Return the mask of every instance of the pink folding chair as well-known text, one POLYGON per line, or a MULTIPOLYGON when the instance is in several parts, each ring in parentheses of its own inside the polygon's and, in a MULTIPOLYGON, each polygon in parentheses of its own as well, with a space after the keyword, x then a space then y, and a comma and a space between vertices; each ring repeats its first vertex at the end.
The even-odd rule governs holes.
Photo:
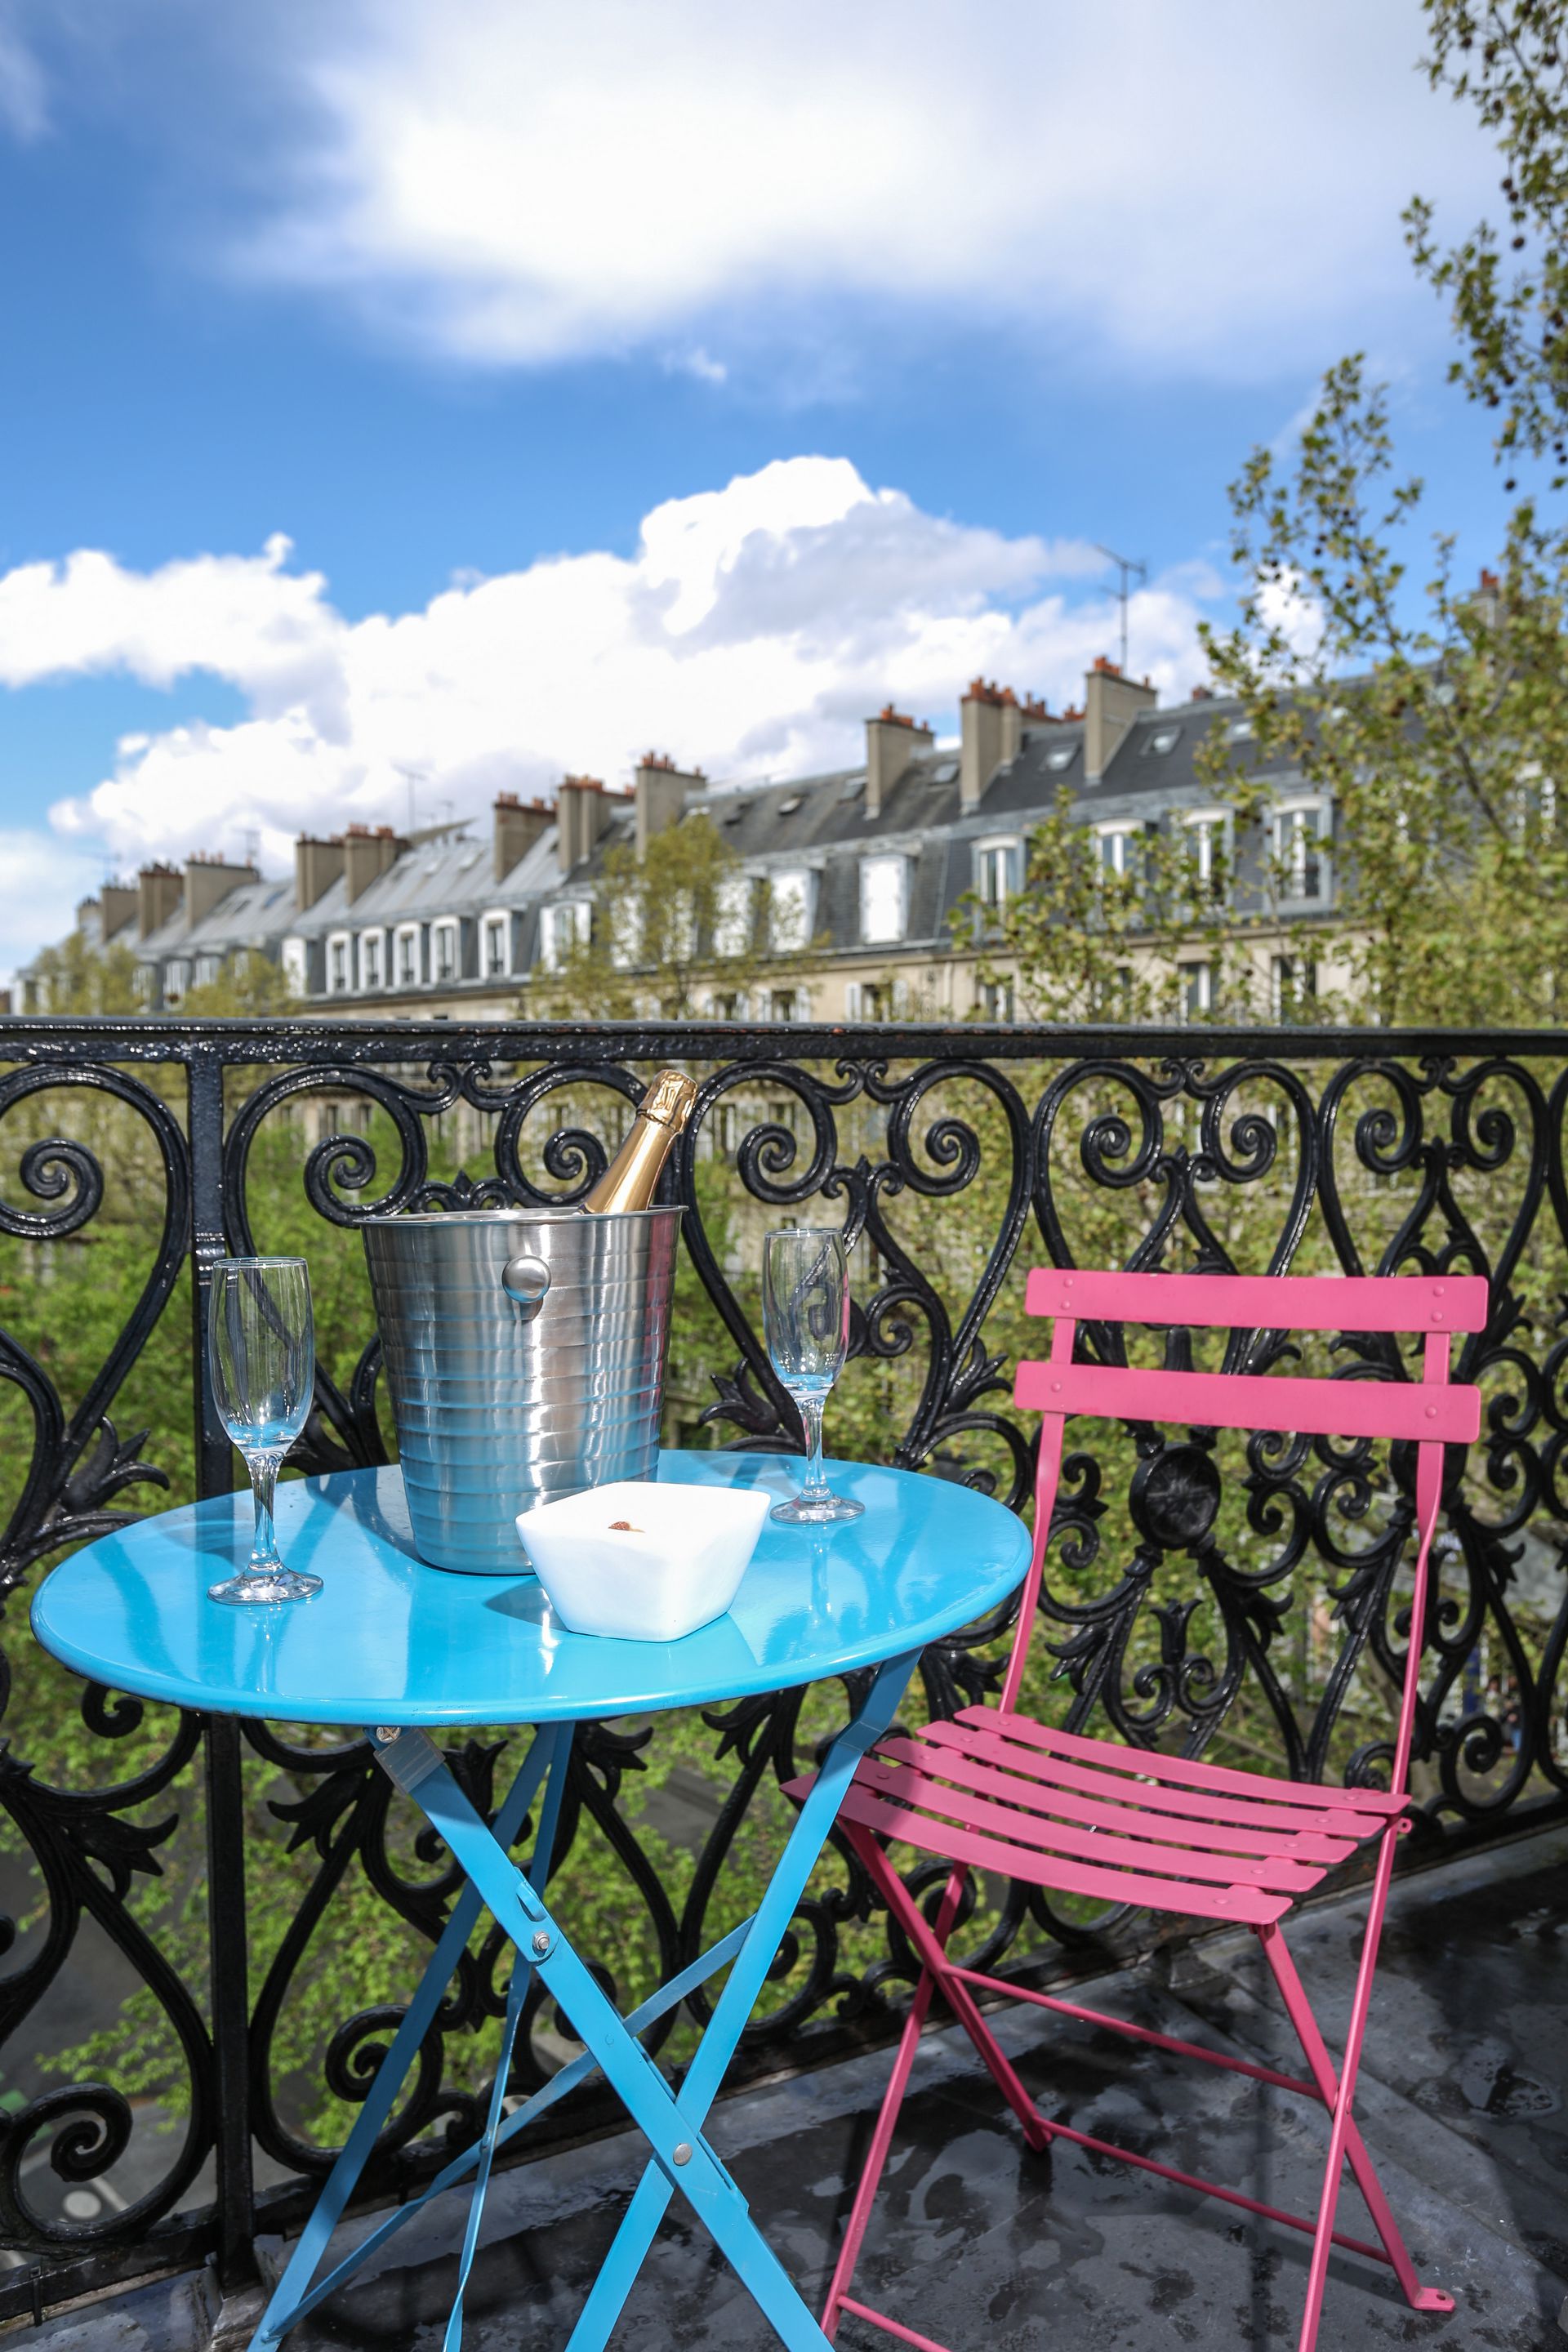
POLYGON ((1406 1785, 1426 1609, 1428 1559, 1439 1507, 1445 1444, 1473 1442, 1479 1429, 1479 1391, 1447 1384, 1450 1336, 1484 1328, 1488 1288, 1480 1277, 1311 1278, 1035 1270, 1027 1279, 1026 1311, 1056 1318, 1050 1360, 1019 1364, 1015 1402, 1042 1414, 1033 1554, 999 1706, 973 1706, 910 1738, 886 1736, 861 1763, 838 1821, 922 1965, 822 2317, 829 2339, 846 2310, 923 2352, 946 2352, 929 2336, 856 2299, 849 2290, 931 1997, 939 1989, 1037 2149, 1062 2138, 1313 2235, 1300 2352, 1314 2347, 1331 2244, 1390 2263, 1413 2309, 1448 2312, 1453 2298, 1420 2283, 1352 2116, 1352 2101, 1397 1835, 1407 1827, 1406 1785), (1388 1791, 1295 1782, 1057 1731, 1018 1710, 1062 1458, 1065 1420, 1072 1416, 1415 1443, 1416 1551, 1407 1657, 1388 1791), (1254 1929, 1283 1996, 1310 2080, 1194 2045, 960 1966, 946 1955, 967 1872, 974 1868, 1087 1897, 1254 1929), (1316 2220, 1288 2212, 1048 2118, 1037 2108, 976 2007, 977 1991, 1022 2000, 1321 2101, 1331 2118, 1327 2162, 1316 2220), (1423 1378, 1338 1380, 1138 1369, 1073 1361, 1079 1320, 1172 1327, 1424 1335, 1423 1378), (1336 1864, 1371 1839, 1379 1848, 1348 2036, 1338 2075, 1280 1931, 1281 1917, 1336 1864), (932 1926, 900 1876, 889 1850, 906 1846, 954 1864, 932 1926), (1334 2228, 1342 2168, 1347 2158, 1382 2243, 1348 2236, 1334 2228))

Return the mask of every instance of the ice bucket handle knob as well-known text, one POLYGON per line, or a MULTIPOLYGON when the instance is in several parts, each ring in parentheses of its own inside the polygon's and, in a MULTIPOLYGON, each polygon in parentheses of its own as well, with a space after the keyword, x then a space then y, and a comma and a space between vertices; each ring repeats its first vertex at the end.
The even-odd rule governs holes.
POLYGON ((548 1265, 539 1257, 525 1254, 514 1256, 506 1263, 501 1274, 501 1286, 512 1304, 517 1323, 523 1324, 531 1321, 539 1313, 550 1286, 551 1273, 548 1265))

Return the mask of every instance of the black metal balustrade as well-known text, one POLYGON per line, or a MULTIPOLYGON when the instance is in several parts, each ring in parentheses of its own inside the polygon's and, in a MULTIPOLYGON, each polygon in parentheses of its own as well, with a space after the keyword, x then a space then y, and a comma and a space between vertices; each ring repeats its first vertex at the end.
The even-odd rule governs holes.
MULTIPOLYGON (((58 1396, 42 1353, 0 1332, 0 1375, 31 1412, 31 1460, 13 1463, 0 1584, 10 1603, 0 1715, 40 1666, 22 1614, 30 1576, 66 1549, 162 1502, 157 1447, 117 1433, 117 1401, 190 1267, 195 1491, 227 1492, 234 1466, 204 1378, 203 1305, 214 1259, 252 1246, 250 1174, 259 1136, 291 1118, 305 1198, 331 1227, 394 1208, 574 1201, 594 1179, 651 1068, 676 1060, 701 1075, 700 1109, 666 1180, 687 1208, 686 1245, 723 1339, 705 1417, 717 1443, 793 1447, 797 1428, 746 1311, 740 1275, 763 1223, 817 1209, 863 1242, 853 1345, 888 1413, 866 1450, 1026 1498, 1032 1435, 1009 1408, 1019 1268, 1105 1254, 1151 1266, 1484 1271, 1493 1318, 1456 1367, 1488 1395, 1482 1445, 1449 1477, 1447 1559, 1428 1634, 1418 1851, 1500 1835, 1568 1807, 1563 1691, 1568 1250, 1568 1039, 1521 1033, 536 1026, 0 1022, 0 1131, 21 1139, 0 1170, 5 1292, 58 1277, 49 1253, 94 1226, 113 1178, 93 1139, 105 1118, 138 1133, 142 1190, 157 1193, 142 1282, 108 1359, 75 1401, 58 1396), (457 1115, 485 1138, 487 1166, 435 1175, 431 1136, 457 1115), (725 1242, 710 1233, 720 1179, 734 1197, 725 1242), (307 1144, 299 1112, 314 1103, 326 1129, 307 1144), (371 1114, 398 1155, 375 1165, 371 1114)), ((129 2198, 106 2193, 147 2118, 113 2071, 0 2099, 1 2316, 108 2280, 214 2253, 228 2284, 247 2276, 256 2233, 296 2219, 333 2152, 299 2125, 300 2057, 279 2055, 279 2020, 355 1874, 416 1939, 436 1935, 454 1883, 438 1851, 403 1852, 386 1784, 357 1741, 310 1746, 279 1728, 183 1717, 132 1773, 119 1764, 148 1710, 91 1687, 79 1700, 92 1769, 67 1787, 0 1741, 0 1796, 34 1902, 25 1921, 0 1920, 0 2070, 48 2038, 90 1934, 159 2010, 184 2077, 129 2198), (263 1969, 247 1937, 247 1775, 260 1760, 285 1786, 271 1809, 300 1850, 298 1912, 263 1969), (205 1870, 150 1912, 145 1897, 181 1810, 204 1818, 205 1870), (170 1957, 163 1929, 182 1901, 205 1918, 205 1972, 170 1957)), ((1407 1630, 1399 1611, 1409 1465, 1360 1447, 1252 1438, 1229 1457, 1211 1432, 1128 1433, 1124 1456, 1072 1459, 1041 1629, 1058 1719, 1194 1749, 1230 1739, 1298 1774, 1376 1774, 1378 1707, 1407 1630)), ((823 1725, 794 1693, 707 1718, 711 1823, 679 1901, 624 1801, 650 1752, 644 1729, 604 1727, 580 1744, 563 1838, 605 1842, 663 1969, 700 1949, 756 1805, 805 1761, 823 1725)), ((911 1969, 843 1855, 805 1913, 774 2007, 749 2036, 756 2067, 810 2063, 890 2025, 911 1969)), ((378 2193, 403 2194, 477 2129, 478 2088, 454 2059, 503 2002, 483 1945, 432 2034, 426 2063, 379 2158, 378 2193)), ((1140 1925, 991 1885, 968 1927, 983 1965, 1047 1972, 1135 1945, 1140 1925)), ((350 1380, 322 1382, 298 1461, 316 1471, 385 1460, 367 1290, 363 1351, 350 1380)), ((353 2105, 397 2014, 380 2001, 318 2022, 314 2087, 353 2105)), ((925 1704, 947 1711, 995 1687, 1005 1626, 991 1622, 927 1658, 925 1704)), ((565 2023, 535 2009, 522 2037, 517 2088, 542 2081, 565 2023)), ((481 1802, 499 1765, 495 1747, 468 1743, 459 1759, 481 1802)), ((560 2128, 591 2129, 597 2112, 585 2093, 560 2128)))

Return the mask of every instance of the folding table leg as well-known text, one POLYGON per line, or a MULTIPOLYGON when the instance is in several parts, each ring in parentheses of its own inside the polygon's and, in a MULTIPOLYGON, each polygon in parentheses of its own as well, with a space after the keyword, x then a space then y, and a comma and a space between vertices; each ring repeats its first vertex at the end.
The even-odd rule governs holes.
MULTIPOLYGON (((335 2161, 251 2342, 250 2352, 264 2352, 280 2340, 308 2294, 314 2271, 353 2192, 375 2141, 385 2124, 482 1908, 482 1899, 470 1882, 459 1889, 445 1927, 372 2084, 345 2144, 335 2161)), ((504 1851, 517 1835, 548 1771, 551 1775, 550 1822, 536 1848, 535 1870, 546 1871, 572 1727, 548 1725, 538 1731, 496 1818, 494 1834, 504 1851)))
MULTIPOLYGON (((688 2124, 701 2129, 799 1901, 824 1847, 860 1759, 888 1728, 908 1685, 919 1653, 889 1660, 879 1669, 859 1710, 837 1739, 803 1804, 742 1950, 735 1962, 681 2085, 678 2107, 688 2124)), ((602 2352, 668 2208, 674 2181, 652 2165, 646 2170, 569 2340, 568 2352, 602 2352)), ((813 2322, 805 2342, 817 2346, 827 2340, 813 2322)))
MULTIPOLYGON (((668 2189, 679 2187, 789 2352, 821 2352, 827 2341, 747 2212, 744 2200, 699 2129, 710 2098, 684 2106, 569 1942, 524 1874, 512 1864, 428 1741, 422 1742, 428 1758, 407 1785, 505 1931, 529 1957, 633 2121, 645 2135, 668 2189)), ((742 1947, 719 2005, 723 2008, 739 1976, 759 1988, 795 1904, 789 1901, 759 1970, 750 1958, 758 1940, 754 1926, 742 1947)), ((622 2249, 609 2256, 623 2299, 643 2255, 622 2249)), ((902 1681, 888 1694, 887 1714, 869 1737, 879 1736, 902 1681)), ((798 1874, 801 1887, 820 1848, 820 1839, 798 1874)), ((832 1816, 826 1801, 816 1811, 824 1836, 832 1816)), ((742 2010, 724 2047, 726 2055, 745 2020, 742 2010)), ((698 2054, 700 2060, 719 2023, 718 2011, 698 2054)), ((800 1855, 800 1843, 793 1836, 785 1854, 800 1855)), ((782 1895, 772 1905, 778 1916, 782 1895)))

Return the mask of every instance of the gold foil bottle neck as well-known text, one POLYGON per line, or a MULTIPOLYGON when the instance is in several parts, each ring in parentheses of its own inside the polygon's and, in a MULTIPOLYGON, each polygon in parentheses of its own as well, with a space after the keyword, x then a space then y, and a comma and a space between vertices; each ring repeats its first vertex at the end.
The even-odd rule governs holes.
POLYGON ((647 1088, 637 1113, 638 1119, 652 1119, 678 1132, 686 1125, 695 1103, 698 1090, 695 1081, 676 1070, 664 1070, 658 1074, 647 1088))
POLYGON ((695 1082, 678 1071, 660 1071, 647 1089, 631 1130, 619 1153, 581 1203, 584 1213, 597 1214, 635 1213, 651 1205, 668 1154, 690 1115, 698 1092, 695 1082))

